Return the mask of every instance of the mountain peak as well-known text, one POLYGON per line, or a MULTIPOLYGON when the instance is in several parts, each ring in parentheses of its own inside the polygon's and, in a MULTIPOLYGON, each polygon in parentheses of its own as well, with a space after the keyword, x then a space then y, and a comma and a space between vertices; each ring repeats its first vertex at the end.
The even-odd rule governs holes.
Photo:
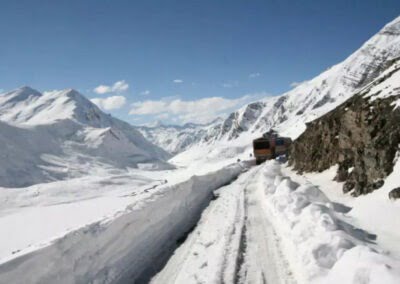
POLYGON ((0 98, 0 103, 3 104, 14 104, 28 99, 31 97, 39 97, 43 95, 38 91, 32 88, 27 86, 24 86, 17 89, 4 93, 0 98))
POLYGON ((32 88, 28 86, 23 86, 21 87, 9 92, 10 93, 8 94, 13 93, 21 95, 23 94, 27 96, 33 95, 34 96, 41 96, 42 94, 38 91, 37 90, 32 88))
POLYGON ((35 89, 34 89, 29 86, 25 85, 26 86, 23 86, 15 90, 17 91, 19 90, 25 92, 40 93, 40 92, 35 89))
POLYGON ((57 92, 62 96, 66 96, 73 99, 80 99, 85 98, 83 99, 87 100, 86 97, 77 91, 77 90, 70 88, 62 90, 58 91, 57 92))

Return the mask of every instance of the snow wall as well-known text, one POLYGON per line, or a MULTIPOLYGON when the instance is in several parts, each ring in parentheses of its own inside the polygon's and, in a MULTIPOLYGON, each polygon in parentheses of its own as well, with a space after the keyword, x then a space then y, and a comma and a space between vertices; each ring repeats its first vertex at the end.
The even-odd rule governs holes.
POLYGON ((140 283, 147 282, 162 266, 176 247, 178 243, 197 222, 202 212, 212 198, 214 190, 234 180, 247 166, 242 163, 236 163, 215 172, 200 176, 194 176, 184 182, 158 189, 146 200, 129 206, 112 218, 91 224, 72 232, 40 249, 21 256, 0 265, 0 279, 6 283, 140 283))

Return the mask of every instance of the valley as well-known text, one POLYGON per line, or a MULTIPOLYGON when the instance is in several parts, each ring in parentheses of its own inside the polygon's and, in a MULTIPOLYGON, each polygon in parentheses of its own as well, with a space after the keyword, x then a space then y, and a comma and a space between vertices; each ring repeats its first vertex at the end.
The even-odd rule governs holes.
MULTIPOLYGON (((0 93, 0 260, 0 283, 317 283, 400 283, 400 221, 396 217, 400 212, 399 190, 400 186, 400 16, 386 25, 346 59, 280 95, 271 96, 249 103, 222 117, 216 117, 208 123, 165 124, 160 121, 152 125, 135 125, 117 118, 107 112, 102 105, 73 89, 40 92, 27 86, 0 93), (269 159, 260 165, 256 165, 252 141, 271 129, 293 140, 288 156, 269 159)), ((99 96, 116 88, 128 89, 121 80, 116 86, 100 86, 96 88, 99 96)), ((184 80, 174 79, 173 84, 182 84, 184 80)))

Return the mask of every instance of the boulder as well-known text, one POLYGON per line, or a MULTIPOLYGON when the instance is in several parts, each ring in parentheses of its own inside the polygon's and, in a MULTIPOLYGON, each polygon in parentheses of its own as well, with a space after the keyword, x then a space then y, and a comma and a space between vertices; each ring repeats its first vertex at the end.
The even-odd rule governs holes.
POLYGON ((389 192, 389 197, 391 200, 400 199, 400 187, 398 187, 394 189, 389 192))

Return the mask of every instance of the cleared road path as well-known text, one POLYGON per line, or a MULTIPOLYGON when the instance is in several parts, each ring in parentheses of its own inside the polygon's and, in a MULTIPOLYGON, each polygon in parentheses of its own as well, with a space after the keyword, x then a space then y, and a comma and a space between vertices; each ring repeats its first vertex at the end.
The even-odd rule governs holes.
POLYGON ((194 230, 185 241, 175 252, 161 272, 153 278, 152 283, 275 283, 296 283, 280 249, 279 241, 263 207, 263 200, 265 200, 263 184, 260 179, 263 165, 251 169, 239 177, 236 181, 216 191, 218 198, 212 202, 203 213, 201 219, 194 230))

